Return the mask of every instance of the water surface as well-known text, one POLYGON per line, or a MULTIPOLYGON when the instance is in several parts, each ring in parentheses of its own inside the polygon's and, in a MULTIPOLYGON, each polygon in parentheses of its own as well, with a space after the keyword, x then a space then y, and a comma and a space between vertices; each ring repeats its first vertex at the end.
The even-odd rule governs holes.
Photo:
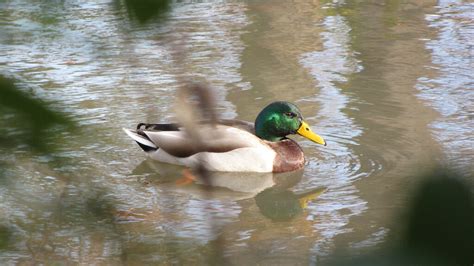
POLYGON ((113 264, 123 262, 132 264, 167 263, 207 264, 219 261, 238 264, 298 264, 323 263, 335 250, 346 249, 355 253, 377 247, 392 229, 395 213, 406 204, 407 193, 417 181, 412 178, 439 162, 446 162, 465 173, 473 173, 472 104, 472 3, 464 2, 388 1, 381 3, 332 1, 310 2, 288 1, 173 3, 165 19, 143 25, 129 21, 125 10, 115 2, 103 1, 92 3, 57 3, 26 1, 1 2, 0 74, 17 78, 23 87, 37 97, 53 101, 56 108, 67 113, 79 123, 78 132, 60 134, 64 142, 52 156, 33 155, 22 145, 12 152, 2 152, 0 156, 9 166, 4 170, 0 190, 1 225, 12 230, 11 242, 0 254, 1 263, 50 263, 57 262, 113 264), (213 174, 215 188, 206 191, 200 183, 184 185, 175 184, 182 176, 182 168, 152 163, 122 131, 121 127, 134 127, 137 122, 173 121, 176 90, 186 80, 206 82, 217 95, 219 111, 222 117, 253 121, 261 108, 272 101, 285 100, 296 103, 315 131, 326 138, 328 147, 317 146, 299 137, 294 137, 305 150, 307 165, 303 171, 281 175, 263 174, 213 174), (279 201, 293 207, 296 194, 326 186, 327 191, 302 210, 286 207, 281 210, 289 218, 279 222, 269 216, 267 202, 279 201))

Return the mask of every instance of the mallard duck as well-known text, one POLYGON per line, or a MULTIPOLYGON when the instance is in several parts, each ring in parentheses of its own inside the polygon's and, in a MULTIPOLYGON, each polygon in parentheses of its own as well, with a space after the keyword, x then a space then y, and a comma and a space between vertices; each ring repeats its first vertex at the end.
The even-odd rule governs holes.
POLYGON ((217 124, 200 124, 196 132, 201 138, 197 145, 182 127, 176 123, 168 124, 151 124, 139 123, 136 130, 124 129, 128 136, 135 140, 138 144, 152 159, 162 162, 190 167, 203 166, 210 171, 239 172, 272 172, 276 173, 294 171, 304 167, 305 158, 302 148, 293 140, 286 137, 289 135, 298 134, 318 144, 326 145, 325 139, 314 133, 303 119, 301 112, 296 105, 288 102, 278 101, 268 105, 259 113, 254 123, 238 120, 219 120, 217 124))

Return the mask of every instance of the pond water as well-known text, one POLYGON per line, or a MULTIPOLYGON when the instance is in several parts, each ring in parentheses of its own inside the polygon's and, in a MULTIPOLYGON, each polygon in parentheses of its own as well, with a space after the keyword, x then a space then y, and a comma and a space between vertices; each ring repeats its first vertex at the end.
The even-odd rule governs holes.
POLYGON ((192 264, 230 263, 239 265, 312 264, 324 263, 336 250, 348 250, 352 254, 372 249, 384 241, 397 222, 396 214, 404 205, 418 175, 440 162, 468 175, 474 173, 474 127, 473 36, 474 4, 467 1, 325 1, 173 2, 164 19, 142 25, 130 21, 120 1, 15 1, 0 2, 0 74, 13 77, 37 97, 53 101, 56 108, 70 115, 79 125, 78 132, 63 132, 58 149, 51 155, 32 154, 22 145, 12 152, 0 152, 0 158, 6 164, 0 184, 0 223, 11 230, 11 241, 0 252, 0 263, 4 263, 163 264, 185 263, 192 264), (121 127, 133 128, 139 122, 164 122, 173 121, 176 92, 183 80, 206 82, 217 95, 220 117, 253 121, 261 108, 273 101, 284 100, 296 103, 313 129, 327 140, 328 147, 316 145, 299 137, 293 137, 304 149, 307 161, 304 171, 286 174, 212 174, 216 187, 209 190, 199 183, 179 184, 183 169, 149 161, 138 147, 122 132, 121 127), (294 207, 298 194, 323 187, 328 189, 317 198, 309 202, 304 210, 294 207), (272 218, 272 202, 280 202, 278 213, 288 219, 272 218))

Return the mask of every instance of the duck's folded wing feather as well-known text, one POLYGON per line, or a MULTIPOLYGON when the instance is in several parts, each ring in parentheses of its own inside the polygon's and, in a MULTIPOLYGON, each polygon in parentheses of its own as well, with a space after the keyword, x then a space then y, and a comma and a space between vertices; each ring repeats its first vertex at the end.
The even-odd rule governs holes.
POLYGON ((215 126, 204 126, 199 129, 198 136, 200 136, 200 141, 193 141, 185 131, 143 131, 144 134, 157 146, 171 155, 178 157, 187 157, 200 152, 212 152, 221 153, 244 147, 257 147, 260 145, 264 145, 259 138, 247 131, 232 127, 220 125, 215 126))
POLYGON ((219 124, 227 126, 244 130, 250 132, 250 133, 255 134, 255 132, 254 123, 253 123, 246 121, 235 119, 222 119, 218 121, 219 124))

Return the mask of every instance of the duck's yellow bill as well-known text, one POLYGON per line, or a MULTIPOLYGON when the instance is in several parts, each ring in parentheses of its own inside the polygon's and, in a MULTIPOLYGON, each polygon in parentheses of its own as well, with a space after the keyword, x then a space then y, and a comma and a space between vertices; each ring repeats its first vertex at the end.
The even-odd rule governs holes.
POLYGON ((300 127, 297 131, 298 134, 316 143, 326 146, 326 143, 324 139, 320 136, 316 134, 311 130, 309 126, 306 122, 302 121, 302 123, 300 127))

